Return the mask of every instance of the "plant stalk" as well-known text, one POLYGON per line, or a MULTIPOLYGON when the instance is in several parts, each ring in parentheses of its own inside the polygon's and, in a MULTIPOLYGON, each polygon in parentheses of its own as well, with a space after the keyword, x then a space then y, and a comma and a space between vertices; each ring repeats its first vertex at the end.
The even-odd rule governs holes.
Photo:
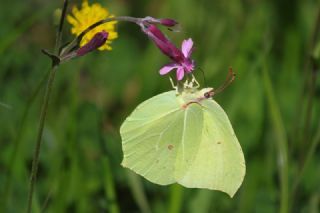
MULTIPOLYGON (((28 200, 27 209, 27 213, 31 213, 32 209, 32 204, 34 191, 36 180, 38 169, 40 152, 43 132, 45 122, 49 103, 51 93, 55 77, 56 72, 59 65, 59 63, 56 63, 53 59, 52 61, 52 68, 50 72, 48 81, 41 110, 40 120, 37 137, 35 150, 34 153, 32 165, 30 181, 29 186, 28 200)), ((57 31, 54 51, 56 55, 59 55, 60 51, 60 47, 62 38, 62 32, 68 6, 69 0, 64 0, 64 2, 59 24, 57 31)))
POLYGON ((32 166, 30 181, 28 198, 28 202, 27 213, 31 213, 32 207, 32 203, 34 190, 38 168, 40 151, 42 139, 43 131, 47 113, 49 101, 53 85, 56 72, 58 65, 54 65, 51 70, 50 73, 44 98, 41 111, 40 120, 37 137, 32 166))

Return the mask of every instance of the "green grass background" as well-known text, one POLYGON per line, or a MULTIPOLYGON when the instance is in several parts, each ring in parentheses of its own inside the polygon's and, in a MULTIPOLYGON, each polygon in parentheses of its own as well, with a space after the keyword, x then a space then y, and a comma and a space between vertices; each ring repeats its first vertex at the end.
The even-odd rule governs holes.
MULTIPOLYGON (((174 18, 183 26, 181 34, 163 30, 179 47, 184 38, 192 37, 196 47, 193 57, 205 73, 207 86, 217 87, 224 81, 229 65, 238 73, 233 85, 214 98, 227 112, 245 154, 247 171, 243 184, 233 199, 221 192, 197 189, 187 189, 177 185, 161 186, 151 183, 120 166, 122 155, 119 128, 127 115, 141 102, 171 88, 168 76, 159 76, 158 69, 169 61, 140 30, 137 26, 129 23, 118 23, 119 38, 113 43, 111 52, 96 52, 62 65, 58 70, 49 106, 41 150, 39 171, 33 208, 33 212, 153 212, 158 213, 195 212, 199 213, 214 212, 320 212, 320 150, 318 144, 320 140, 320 84, 318 66, 319 44, 319 2, 314 0, 162 0, 120 0, 99 1, 117 15, 167 17, 174 18)), ((0 10, 0 205, 0 212, 24 212, 26 208, 29 177, 45 84, 43 80, 48 72, 51 62, 39 51, 43 48, 49 49, 53 47, 55 37, 54 10, 62 6, 63 1, 38 0, 16 1, 2 0, 0 10)), ((65 26, 64 41, 71 40, 70 25, 65 26)), ((195 74, 204 87, 202 73, 196 70, 195 74)), ((81 1, 70 1, 79 5, 81 1)))

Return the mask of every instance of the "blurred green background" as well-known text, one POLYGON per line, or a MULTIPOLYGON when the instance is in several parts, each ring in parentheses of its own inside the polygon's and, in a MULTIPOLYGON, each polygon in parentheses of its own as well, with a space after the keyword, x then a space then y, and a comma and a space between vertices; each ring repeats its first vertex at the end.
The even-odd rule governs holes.
MULTIPOLYGON (((55 81, 43 137, 33 212, 153 212, 157 213, 196 212, 320 212, 320 150, 318 145, 320 138, 320 84, 318 66, 320 47, 318 33, 320 27, 319 2, 314 0, 172 0, 138 0, 98 1, 114 14, 118 15, 168 17, 178 20, 183 28, 179 34, 162 29, 179 46, 184 38, 193 37, 196 47, 193 57, 205 72, 207 86, 217 87, 224 81, 229 65, 237 72, 236 80, 229 88, 214 98, 228 113, 245 155, 248 172, 240 189, 232 199, 222 192, 184 188, 177 185, 161 186, 153 184, 121 167, 122 154, 119 127, 129 113, 141 102, 171 88, 168 76, 161 77, 158 73, 159 68, 168 61, 138 27, 129 23, 118 24, 119 38, 113 43, 111 52, 95 52, 60 66, 55 81)), ((1 0, 0 15, 0 205, 0 212, 24 212, 26 208, 29 177, 45 84, 41 82, 50 69, 50 60, 39 51, 43 48, 52 49, 55 37, 54 10, 62 6, 63 1, 36 0, 20 1, 1 0)), ((64 42, 72 39, 68 23, 64 32, 64 42)), ((196 71, 198 79, 204 87, 202 72, 196 71)), ((80 1, 71 1, 72 4, 80 5, 80 1)))

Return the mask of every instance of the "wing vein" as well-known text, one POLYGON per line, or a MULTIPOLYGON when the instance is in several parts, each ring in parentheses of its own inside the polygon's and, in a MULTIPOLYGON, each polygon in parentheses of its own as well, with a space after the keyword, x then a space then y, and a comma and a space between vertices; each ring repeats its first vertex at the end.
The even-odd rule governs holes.
POLYGON ((188 107, 185 111, 184 116, 183 126, 182 139, 182 159, 184 160, 185 143, 184 145, 185 141, 186 123, 188 111, 188 107))
MULTIPOLYGON (((130 129, 127 131, 121 133, 124 133, 135 130, 136 129, 140 128, 144 126, 155 122, 155 121, 159 121, 158 120, 163 118, 173 113, 178 111, 180 109, 178 108, 176 109, 175 109, 164 114, 154 119, 149 121, 150 122, 146 122, 140 125, 136 125, 138 126, 135 128, 130 129)), ((137 119, 127 120, 127 122, 136 121, 140 121, 147 120, 149 119, 145 117, 142 119, 137 119)))

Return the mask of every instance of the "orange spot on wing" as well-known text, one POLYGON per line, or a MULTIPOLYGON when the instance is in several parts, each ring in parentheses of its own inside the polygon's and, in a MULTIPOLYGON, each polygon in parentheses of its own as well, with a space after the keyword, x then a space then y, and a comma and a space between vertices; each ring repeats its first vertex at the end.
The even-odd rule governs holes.
POLYGON ((199 104, 201 107, 202 105, 197 101, 191 101, 187 103, 183 105, 182 104, 182 109, 186 109, 189 105, 194 104, 192 103, 199 104))

